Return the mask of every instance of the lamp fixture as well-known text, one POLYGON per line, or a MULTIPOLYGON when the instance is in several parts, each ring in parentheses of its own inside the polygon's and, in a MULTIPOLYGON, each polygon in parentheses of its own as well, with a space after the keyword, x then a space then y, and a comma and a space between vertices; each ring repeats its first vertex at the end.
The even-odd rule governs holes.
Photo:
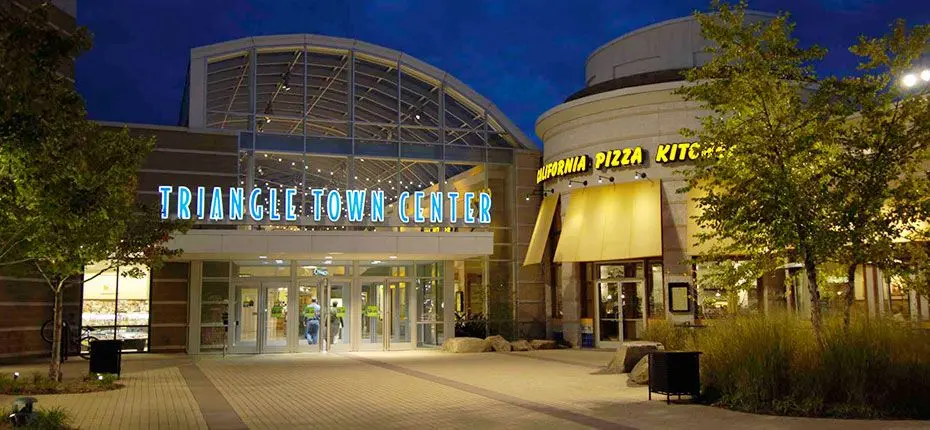
POLYGON ((645 179, 647 178, 647 174, 644 172, 636 172, 634 175, 634 179, 638 180, 641 179, 645 179))
POLYGON ((539 195, 543 197, 555 193, 555 189, 545 189, 541 190, 535 190, 525 195, 525 200, 528 201, 530 200, 531 196, 535 195, 539 195))
POLYGON ((604 176, 598 175, 598 183, 602 183, 605 179, 612 183, 614 182, 615 178, 612 176, 604 176))
POLYGON ((586 186, 588 185, 588 181, 586 180, 583 181, 569 180, 568 187, 571 188, 573 183, 583 184, 581 185, 586 186))

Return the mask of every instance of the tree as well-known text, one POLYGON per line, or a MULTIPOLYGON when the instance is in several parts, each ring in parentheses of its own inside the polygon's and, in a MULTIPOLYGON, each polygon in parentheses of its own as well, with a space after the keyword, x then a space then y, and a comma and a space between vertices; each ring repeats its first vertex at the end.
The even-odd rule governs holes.
POLYGON ((127 276, 141 276, 140 266, 157 267, 163 260, 179 253, 165 246, 173 231, 186 229, 187 223, 161 220, 157 210, 136 204, 137 172, 154 144, 154 139, 131 136, 127 130, 109 130, 87 120, 82 102, 67 79, 54 71, 69 61, 61 57, 75 55, 88 45, 81 30, 72 36, 46 30, 44 12, 40 9, 28 14, 24 21, 1 9, 0 41, 4 47, 0 54, 0 61, 9 58, 14 61, 2 63, 2 76, 30 73, 30 65, 41 72, 31 77, 44 79, 30 82, 30 76, 18 76, 2 90, 3 108, 0 139, 0 183, 3 187, 3 199, 0 203, 0 220, 16 224, 5 225, 0 249, 6 250, 8 269, 37 273, 45 279, 54 296, 54 332, 49 377, 60 380, 60 369, 63 290, 84 274, 91 279, 99 274, 85 274, 85 265, 105 261, 102 272, 116 266, 132 266, 127 276), (23 39, 23 48, 14 43, 23 39))
POLYGON ((704 36, 714 42, 711 62, 687 73, 692 85, 679 90, 687 99, 699 102, 713 114, 702 118, 702 130, 684 130, 685 135, 699 138, 707 154, 687 176, 688 187, 708 191, 707 197, 697 199, 705 212, 698 221, 713 230, 708 236, 729 239, 729 245, 765 259, 779 253, 803 263, 811 298, 812 324, 820 340, 821 300, 817 270, 825 262, 844 262, 848 279, 844 317, 848 327, 856 266, 869 263, 888 268, 894 257, 896 241, 930 215, 927 193, 930 187, 924 165, 930 158, 930 112, 926 91, 903 91, 898 80, 930 46, 930 26, 918 26, 909 31, 904 21, 896 21, 889 36, 876 39, 861 38, 850 50, 862 58, 861 76, 818 78, 811 66, 825 55, 819 47, 799 48, 785 13, 767 22, 747 22, 745 2, 734 6, 715 2, 716 14, 698 14, 704 36))
POLYGON ((839 228, 844 238, 837 249, 836 260, 846 262, 848 282, 844 312, 844 326, 848 328, 854 296, 854 283, 857 266, 869 263, 888 269, 894 264, 895 242, 914 229, 926 216, 928 181, 924 165, 930 158, 930 102, 927 85, 914 91, 901 85, 900 78, 913 69, 915 61, 930 47, 930 26, 917 26, 909 31, 903 19, 894 23, 890 35, 874 39, 862 38, 849 50, 863 59, 859 67, 864 73, 860 76, 827 79, 823 84, 823 92, 833 92, 835 101, 832 105, 837 115, 846 115, 851 118, 837 133, 843 148, 841 169, 837 174, 837 186, 844 198, 839 228))
POLYGON ((84 116, 83 103, 67 75, 76 57, 90 46, 89 36, 83 28, 67 34, 49 25, 44 6, 30 11, 22 11, 14 3, 4 2, 0 4, 0 109, 0 266, 22 263, 25 259, 15 254, 25 239, 25 234, 35 226, 30 222, 39 220, 30 217, 23 211, 24 201, 13 181, 12 172, 19 160, 14 158, 6 151, 13 143, 25 150, 38 148, 40 142, 61 139, 69 134, 68 126, 75 120, 84 116))
POLYGON ((841 148, 837 141, 829 139, 844 120, 833 115, 823 107, 830 103, 816 90, 817 77, 811 64, 823 57, 824 51, 818 47, 801 48, 791 36, 793 26, 784 13, 768 21, 749 22, 746 18, 746 4, 730 5, 714 1, 715 14, 697 14, 703 36, 714 43, 709 49, 712 57, 706 64, 685 72, 689 83, 678 91, 688 100, 698 102, 709 114, 700 118, 701 129, 685 129, 681 133, 699 141, 706 156, 700 158, 693 168, 684 172, 688 188, 700 189, 705 196, 695 199, 703 211, 696 221, 710 231, 709 236, 725 242, 749 255, 782 256, 799 259, 805 269, 811 302, 811 321, 818 340, 822 344, 820 299, 817 278, 817 267, 831 256, 839 238, 832 227, 836 224, 835 202, 837 197, 831 173, 840 161, 841 148))

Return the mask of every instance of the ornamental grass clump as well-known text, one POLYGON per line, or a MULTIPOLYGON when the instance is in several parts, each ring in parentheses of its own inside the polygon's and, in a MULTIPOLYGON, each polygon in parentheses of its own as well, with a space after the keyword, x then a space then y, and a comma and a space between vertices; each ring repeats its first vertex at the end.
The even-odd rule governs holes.
POLYGON ((809 322, 796 317, 782 316, 733 316, 713 322, 696 337, 695 349, 703 352, 701 359, 702 384, 705 399, 724 407, 751 412, 785 415, 841 417, 846 418, 930 418, 930 354, 930 335, 905 324, 882 319, 854 320, 848 329, 844 329, 841 318, 826 318, 824 326, 824 347, 819 347, 809 322))

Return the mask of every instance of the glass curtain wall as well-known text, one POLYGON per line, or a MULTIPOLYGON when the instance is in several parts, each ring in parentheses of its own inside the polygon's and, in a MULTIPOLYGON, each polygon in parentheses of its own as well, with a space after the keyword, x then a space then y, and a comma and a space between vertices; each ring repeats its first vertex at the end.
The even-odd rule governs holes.
POLYGON ((417 346, 440 346, 445 339, 443 311, 444 307, 443 294, 443 262, 415 263, 416 279, 417 305, 420 306, 417 324, 417 346))
POLYGON ((222 351, 226 341, 226 334, 223 324, 223 313, 227 311, 229 296, 230 272, 230 261, 204 261, 201 297, 201 341, 200 350, 204 352, 213 351, 222 351))

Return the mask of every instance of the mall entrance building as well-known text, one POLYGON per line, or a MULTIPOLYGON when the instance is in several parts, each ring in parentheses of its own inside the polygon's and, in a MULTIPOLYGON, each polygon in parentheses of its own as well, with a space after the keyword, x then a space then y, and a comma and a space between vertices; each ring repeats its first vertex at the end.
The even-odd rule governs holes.
MULTIPOLYGON (((123 339, 127 351, 184 352, 193 354, 334 351, 395 350, 435 346, 455 334, 455 320, 483 321, 483 334, 500 334, 508 338, 546 338, 549 304, 543 267, 521 268, 538 210, 535 176, 541 160, 540 150, 490 102, 445 72, 401 52, 355 40, 300 34, 246 38, 192 49, 178 126, 102 123, 109 127, 128 127, 132 134, 156 137, 156 146, 139 172, 138 199, 164 210, 164 216, 192 219, 193 229, 174 236, 168 245, 184 253, 140 280, 119 275, 129 268, 118 268, 94 278, 89 266, 84 282, 66 292, 65 317, 105 339, 123 339)), ((0 358, 48 354, 38 332, 52 314, 40 279, 1 277, 11 318, 0 321, 0 358)))

